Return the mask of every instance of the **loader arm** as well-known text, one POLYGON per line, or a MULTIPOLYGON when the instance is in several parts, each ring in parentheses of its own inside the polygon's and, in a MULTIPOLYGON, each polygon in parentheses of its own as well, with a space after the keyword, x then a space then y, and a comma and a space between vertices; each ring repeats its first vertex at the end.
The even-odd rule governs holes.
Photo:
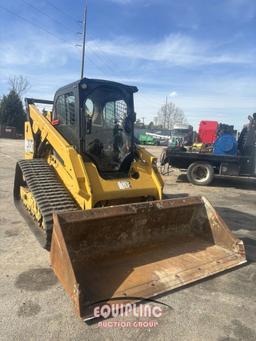
POLYGON ((29 104, 29 114, 32 124, 31 128, 33 135, 40 133, 40 138, 41 142, 47 141, 55 153, 50 153, 47 160, 49 164, 53 166, 67 188, 73 196, 79 205, 83 209, 92 207, 92 198, 89 178, 87 173, 81 156, 76 151, 55 128, 52 124, 39 110, 34 104, 29 104))

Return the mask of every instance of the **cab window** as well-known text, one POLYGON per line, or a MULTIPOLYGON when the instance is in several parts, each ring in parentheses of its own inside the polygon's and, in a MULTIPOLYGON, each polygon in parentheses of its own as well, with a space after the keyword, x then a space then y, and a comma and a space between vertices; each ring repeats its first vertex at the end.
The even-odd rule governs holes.
POLYGON ((60 125, 75 125, 76 118, 75 115, 75 97, 73 93, 72 92, 64 95, 61 95, 57 98, 55 111, 55 119, 57 119, 60 121, 60 125))

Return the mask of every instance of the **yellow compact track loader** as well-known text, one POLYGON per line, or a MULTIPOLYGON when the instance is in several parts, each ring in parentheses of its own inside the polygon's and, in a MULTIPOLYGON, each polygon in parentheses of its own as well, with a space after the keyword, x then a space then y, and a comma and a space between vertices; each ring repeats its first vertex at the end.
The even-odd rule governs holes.
POLYGON ((25 125, 25 159, 17 162, 14 189, 14 199, 16 205, 43 246, 50 250, 51 263, 55 273, 72 300, 79 315, 85 319, 92 318, 94 306, 100 302, 109 303, 134 303, 234 267, 246 262, 244 247, 242 242, 234 237, 226 225, 206 199, 199 197, 163 200, 163 182, 157 168, 157 159, 144 149, 134 144, 134 126, 135 118, 133 96, 138 88, 108 81, 84 78, 57 91, 53 102, 26 98, 28 116, 25 125), (53 105, 51 112, 39 111, 39 105, 53 105))

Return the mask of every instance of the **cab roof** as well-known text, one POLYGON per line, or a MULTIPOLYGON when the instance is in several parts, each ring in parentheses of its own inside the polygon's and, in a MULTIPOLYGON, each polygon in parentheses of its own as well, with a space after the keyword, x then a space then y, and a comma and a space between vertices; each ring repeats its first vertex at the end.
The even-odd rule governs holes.
POLYGON ((116 82, 107 80, 95 79, 84 78, 79 80, 64 86, 64 87, 59 88, 56 93, 62 92, 61 93, 65 92, 65 90, 68 90, 73 88, 80 87, 82 88, 85 84, 86 85, 89 87, 95 87, 101 85, 108 85, 113 86, 119 88, 125 89, 127 91, 131 93, 135 93, 138 92, 138 88, 135 86, 131 86, 116 82))

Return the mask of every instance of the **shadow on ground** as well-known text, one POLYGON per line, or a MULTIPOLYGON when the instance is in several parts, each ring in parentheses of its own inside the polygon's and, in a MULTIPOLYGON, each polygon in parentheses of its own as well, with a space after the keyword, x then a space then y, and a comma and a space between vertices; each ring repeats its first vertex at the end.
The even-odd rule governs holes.
POLYGON ((217 211, 228 224, 233 231, 242 230, 250 231, 254 231, 255 233, 255 240, 256 238, 256 216, 251 214, 245 213, 240 211, 225 207, 214 207, 217 211))
POLYGON ((217 211, 233 232, 237 232, 241 229, 241 233, 238 237, 242 239, 244 243, 246 251, 247 259, 252 262, 256 262, 256 216, 251 214, 246 213, 236 210, 224 207, 216 207, 217 211))
POLYGON ((185 198, 189 196, 189 194, 187 193, 182 193, 168 194, 164 193, 164 199, 172 199, 185 198))
MULTIPOLYGON (((230 187, 240 189, 252 190, 256 190, 256 180, 251 178, 247 178, 223 177, 216 177, 213 181, 208 187, 221 187, 228 188, 230 187)), ((177 176, 177 178, 176 182, 181 183, 187 183, 189 182, 187 178, 186 174, 181 174, 177 176)))

